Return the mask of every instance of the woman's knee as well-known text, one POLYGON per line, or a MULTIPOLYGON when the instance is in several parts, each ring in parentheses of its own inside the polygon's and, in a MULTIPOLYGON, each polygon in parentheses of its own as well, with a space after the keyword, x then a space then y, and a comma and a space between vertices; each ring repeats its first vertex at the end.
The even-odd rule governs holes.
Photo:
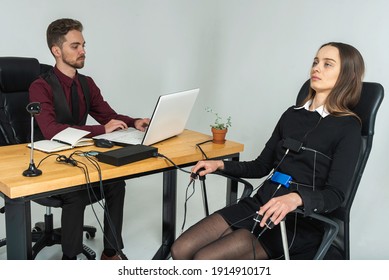
POLYGON ((184 233, 176 239, 174 243, 172 244, 170 252, 171 252, 171 255, 174 260, 190 260, 193 258, 193 254, 198 250, 198 246, 200 246, 193 240, 193 236, 190 231, 184 233))
POLYGON ((185 250, 185 246, 183 246, 183 241, 182 243, 180 239, 177 239, 173 244, 171 248, 171 257, 175 260, 181 260, 188 259, 188 257, 186 253, 184 252, 185 250))
POLYGON ((195 260, 210 260, 211 258, 209 254, 209 253, 205 252, 207 251, 202 249, 200 250, 194 254, 192 259, 195 260))

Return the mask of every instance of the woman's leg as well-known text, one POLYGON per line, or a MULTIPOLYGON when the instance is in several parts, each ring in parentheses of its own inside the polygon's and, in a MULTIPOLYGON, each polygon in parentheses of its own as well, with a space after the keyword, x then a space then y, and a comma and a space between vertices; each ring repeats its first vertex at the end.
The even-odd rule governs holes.
POLYGON ((171 250, 171 254, 173 259, 193 259, 194 255, 202 248, 213 242, 218 239, 222 236, 226 234, 231 233, 232 231, 226 221, 218 214, 213 214, 203 219, 191 227, 180 236, 177 239, 173 244, 171 250))
POLYGON ((200 260, 208 260, 212 259, 217 260, 261 260, 268 259, 268 255, 263 248, 256 238, 249 230, 245 229, 238 229, 226 235, 202 248, 194 255, 193 259, 200 260))
POLYGON ((220 214, 213 214, 202 220, 190 228, 185 232, 176 240, 171 249, 172 258, 175 259, 268 259, 268 257, 262 246, 251 232, 245 229, 241 229, 234 231, 230 228, 228 224, 220 214))

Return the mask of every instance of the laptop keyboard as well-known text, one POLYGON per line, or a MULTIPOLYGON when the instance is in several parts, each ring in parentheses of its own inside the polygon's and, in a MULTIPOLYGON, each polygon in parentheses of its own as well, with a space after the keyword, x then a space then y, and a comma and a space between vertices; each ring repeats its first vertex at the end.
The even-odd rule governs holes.
POLYGON ((125 144, 141 144, 145 134, 146 133, 133 128, 129 128, 124 130, 119 130, 109 133, 101 135, 94 137, 95 138, 101 138, 109 140, 113 142, 125 144))

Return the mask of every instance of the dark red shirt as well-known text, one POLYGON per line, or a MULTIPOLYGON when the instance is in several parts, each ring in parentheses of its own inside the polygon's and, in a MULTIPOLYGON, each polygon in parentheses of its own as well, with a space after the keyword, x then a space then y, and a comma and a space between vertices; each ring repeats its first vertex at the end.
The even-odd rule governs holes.
MULTIPOLYGON (((72 125, 59 123, 56 120, 56 115, 54 107, 53 91, 50 85, 42 78, 39 78, 30 85, 29 92, 30 102, 40 102, 41 106, 41 113, 35 117, 43 136, 47 139, 51 139, 55 134, 72 125)), ((105 133, 104 125, 113 119, 121 120, 126 123, 128 127, 134 127, 134 123, 135 119, 127 116, 116 113, 104 99, 99 89, 91 77, 86 77, 90 92, 90 108, 89 115, 99 123, 98 125, 93 125, 71 126, 91 132, 87 137, 91 137, 105 133)), ((69 108, 71 109, 71 86, 74 80, 76 81, 79 95, 80 119, 85 114, 86 110, 85 98, 84 97, 81 86, 78 80, 78 73, 73 79, 65 75, 54 66, 54 72, 58 79, 64 91, 69 108)))

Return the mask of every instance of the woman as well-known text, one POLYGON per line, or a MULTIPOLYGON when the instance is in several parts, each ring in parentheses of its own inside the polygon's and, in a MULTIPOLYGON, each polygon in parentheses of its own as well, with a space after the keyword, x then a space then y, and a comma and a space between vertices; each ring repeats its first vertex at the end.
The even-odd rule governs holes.
POLYGON ((351 110, 359 101, 364 71, 364 61, 358 50, 344 43, 330 42, 320 47, 312 64, 309 94, 300 107, 292 106, 284 112, 260 155, 254 161, 240 162, 213 160, 199 162, 192 168, 193 173, 203 169, 199 174, 203 175, 219 170, 238 177, 253 178, 267 177, 254 196, 242 200, 237 204, 224 208, 205 218, 190 228, 179 237, 172 246, 172 259, 284 259, 279 224, 285 218, 289 244, 290 257, 296 259, 312 259, 321 241, 323 230, 320 224, 306 216, 312 213, 328 213, 339 207, 342 203, 357 161, 361 143, 361 127, 359 118, 351 110), (272 176, 276 172, 280 172, 282 178, 290 176, 286 183, 281 183, 276 179, 280 176, 272 176), (298 207, 304 210, 304 218, 292 212, 298 207), (269 221, 274 223, 274 228, 263 232, 264 228, 269 221), (260 223, 255 225, 256 212, 262 216, 260 223))

